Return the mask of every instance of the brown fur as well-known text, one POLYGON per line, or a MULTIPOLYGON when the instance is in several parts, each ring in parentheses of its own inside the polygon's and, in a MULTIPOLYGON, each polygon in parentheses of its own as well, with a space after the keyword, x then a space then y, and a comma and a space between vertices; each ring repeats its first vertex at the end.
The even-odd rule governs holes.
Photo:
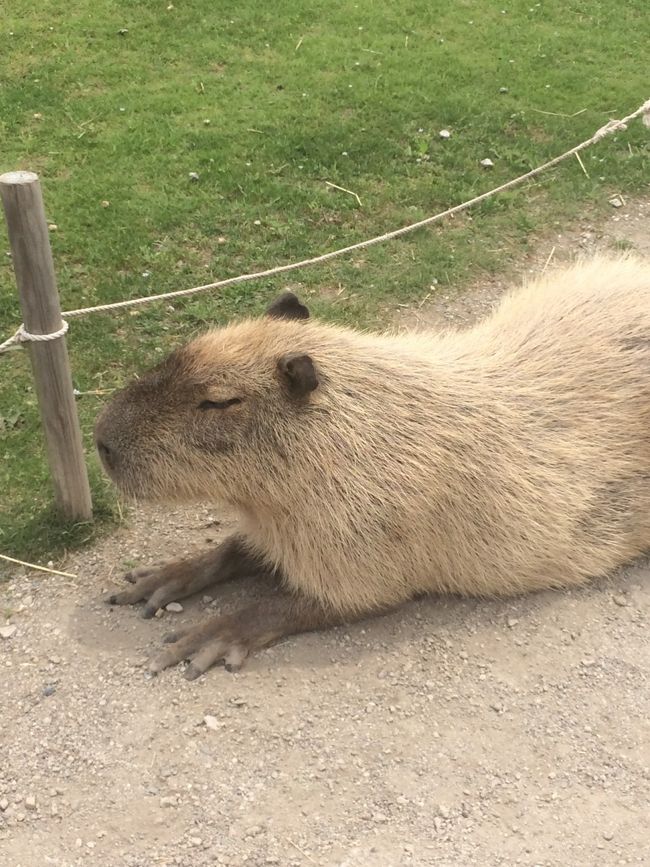
POLYGON ((280 303, 282 313, 230 325, 199 337, 114 398, 97 423, 97 437, 110 475, 128 494, 159 499, 220 501, 238 510, 245 546, 280 575, 288 588, 345 618, 389 607, 426 591, 490 596, 574 585, 617 568, 650 548, 650 264, 633 258, 597 259, 548 274, 504 299, 493 315, 467 332, 370 335, 290 316, 292 303, 280 303), (223 409, 197 409, 203 401, 222 401, 241 400, 223 409))

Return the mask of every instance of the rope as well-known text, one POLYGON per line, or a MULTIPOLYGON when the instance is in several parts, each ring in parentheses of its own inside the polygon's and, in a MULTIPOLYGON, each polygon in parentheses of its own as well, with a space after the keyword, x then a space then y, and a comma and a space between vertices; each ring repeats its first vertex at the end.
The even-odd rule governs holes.
POLYGON ((18 348, 20 344, 28 342, 45 342, 52 341, 64 336, 67 332, 69 328, 69 323, 63 319, 61 328, 54 332, 43 334, 35 334, 28 332, 23 324, 20 325, 14 335, 0 345, 0 353, 7 351, 13 348, 18 348))
MULTIPOLYGON (((611 119, 590 137, 569 150, 522 175, 435 215, 372 238, 313 257, 263 270, 224 279, 192 288, 67 311, 60 314, 66 319, 81 317, 87 314, 127 308, 174 298, 185 297, 216 289, 270 277, 313 265, 396 238, 461 212, 499 193, 515 187, 553 167, 616 131, 625 130, 631 121, 643 115, 645 125, 650 125, 650 98, 636 110, 620 120, 611 119)), ((14 335, 0 345, 0 354, 26 339, 24 330, 19 329, 14 335)), ((39 335, 37 339, 55 339, 48 335, 39 335)), ((56 332, 55 337, 61 336, 56 332)))

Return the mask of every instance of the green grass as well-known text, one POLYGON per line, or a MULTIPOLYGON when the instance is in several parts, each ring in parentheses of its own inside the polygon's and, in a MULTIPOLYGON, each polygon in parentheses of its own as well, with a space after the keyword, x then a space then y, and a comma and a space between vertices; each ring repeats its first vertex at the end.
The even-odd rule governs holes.
MULTIPOLYGON (((149 1, 76 0, 64 8, 53 0, 11 0, 3 13, 0 46, 0 171, 27 167, 41 174, 49 221, 57 225, 52 242, 64 309, 185 287, 320 252, 420 219, 518 174, 575 144, 607 120, 634 108, 649 96, 645 61, 650 27, 646 1, 550 0, 542 3, 399 0, 317 3, 300 0, 241 0, 227 12, 210 0, 149 1), (355 191, 362 201, 328 187, 326 180, 355 191), (491 173, 478 166, 484 156, 496 163, 491 173), (448 142, 437 136, 442 127, 453 132, 448 142)), ((436 279, 438 288, 499 269, 537 235, 604 204, 611 193, 647 191, 650 138, 639 123, 582 155, 589 178, 574 160, 522 191, 485 202, 472 215, 290 277, 322 317, 350 323, 376 324, 397 304, 422 299, 436 279)), ((51 493, 26 353, 0 357, 0 550, 15 556, 48 557, 94 537, 114 515, 115 503, 95 464, 88 436, 101 398, 81 396, 78 406, 87 443, 98 521, 92 526, 62 527, 51 514, 51 493)), ((236 287, 176 304, 74 321, 68 338, 76 387, 82 392, 114 387, 197 330, 239 314, 258 311, 287 281, 282 279, 236 287)), ((0 330, 5 336, 21 321, 4 234, 0 238, 0 330)))

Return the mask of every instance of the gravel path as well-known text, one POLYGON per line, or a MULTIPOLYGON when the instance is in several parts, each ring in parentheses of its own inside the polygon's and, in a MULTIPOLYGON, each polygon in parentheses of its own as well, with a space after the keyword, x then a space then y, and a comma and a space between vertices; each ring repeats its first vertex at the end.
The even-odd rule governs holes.
MULTIPOLYGON (((219 865, 355 867, 531 865, 586 867, 650 863, 650 645, 647 628, 650 566, 645 562, 577 591, 538 594, 498 603, 427 598, 392 615, 346 629, 299 636, 254 656, 239 675, 219 669, 190 684, 174 669, 151 681, 143 674, 142 661, 170 626, 193 621, 255 590, 254 583, 220 589, 217 600, 206 596, 184 604, 182 611, 144 622, 133 609, 109 609, 100 600, 129 566, 171 556, 219 539, 229 527, 227 519, 202 507, 164 512, 141 508, 128 525, 93 549, 70 556, 65 567, 77 578, 18 573, 0 588, 0 602, 6 614, 0 635, 0 864, 4 867, 155 867, 219 865)), ((549 254, 626 239, 650 254, 650 203, 623 207, 606 226, 581 228, 541 247, 524 268, 540 268, 549 254)), ((495 285, 401 315, 401 321, 468 321, 484 312, 502 289, 495 285)))

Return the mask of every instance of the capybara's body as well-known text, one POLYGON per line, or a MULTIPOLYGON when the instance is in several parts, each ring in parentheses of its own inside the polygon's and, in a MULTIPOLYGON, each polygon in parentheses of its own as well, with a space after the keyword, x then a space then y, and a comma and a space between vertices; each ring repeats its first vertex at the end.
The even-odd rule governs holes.
POLYGON ((650 549, 650 264, 633 258, 597 259, 546 274, 503 300, 493 315, 465 332, 374 335, 300 319, 268 317, 234 324, 199 337, 116 398, 106 409, 97 429, 116 453, 110 473, 131 494, 164 498, 196 498, 226 502, 240 512, 242 533, 250 549, 278 570, 288 587, 344 615, 386 608, 425 591, 491 596, 575 585, 608 572, 650 549), (298 388, 285 371, 296 357, 309 381, 298 388), (215 404, 199 410, 207 397, 215 404))

